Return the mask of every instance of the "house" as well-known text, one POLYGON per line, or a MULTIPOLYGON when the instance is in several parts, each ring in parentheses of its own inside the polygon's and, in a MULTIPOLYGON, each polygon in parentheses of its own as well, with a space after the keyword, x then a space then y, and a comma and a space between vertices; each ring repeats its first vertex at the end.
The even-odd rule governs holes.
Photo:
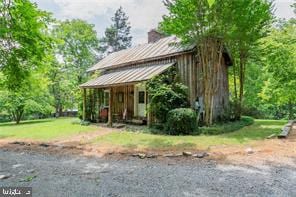
MULTIPOLYGON (((94 120, 99 118, 108 120, 108 124, 112 125, 112 122, 121 120, 128 121, 146 121, 150 122, 150 115, 146 113, 149 92, 146 91, 145 82, 153 77, 161 74, 171 67, 176 66, 182 82, 188 87, 190 103, 193 109, 197 98, 202 98, 203 94, 201 75, 201 68, 196 57, 196 46, 183 47, 177 44, 179 40, 175 36, 166 37, 155 30, 151 30, 148 34, 148 43, 137 46, 110 54, 88 70, 88 72, 100 72, 100 76, 79 86, 83 89, 84 96, 83 119, 87 119, 94 120), (90 106, 85 103, 91 102, 90 106)), ((231 62, 229 55, 225 52, 223 56, 223 66, 221 70, 219 78, 221 85, 219 87, 218 94, 214 100, 215 106, 228 104, 229 100, 228 79, 228 74, 227 69, 231 62)))

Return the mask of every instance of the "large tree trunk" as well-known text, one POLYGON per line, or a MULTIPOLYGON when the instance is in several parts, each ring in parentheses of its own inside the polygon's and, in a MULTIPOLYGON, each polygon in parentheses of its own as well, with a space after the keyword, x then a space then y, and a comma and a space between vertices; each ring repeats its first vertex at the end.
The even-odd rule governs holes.
POLYGON ((228 86, 227 69, 223 63, 223 44, 220 40, 212 38, 206 38, 199 46, 198 52, 202 67, 203 79, 203 86, 204 108, 204 120, 205 125, 210 126, 215 122, 222 118, 226 118, 227 114, 225 113, 228 105, 228 86))

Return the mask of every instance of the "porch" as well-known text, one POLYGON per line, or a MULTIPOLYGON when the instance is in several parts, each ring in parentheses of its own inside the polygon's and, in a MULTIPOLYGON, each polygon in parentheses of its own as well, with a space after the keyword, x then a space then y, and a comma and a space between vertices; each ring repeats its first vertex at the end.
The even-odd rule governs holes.
POLYGON ((133 66, 126 68, 117 69, 103 73, 102 75, 81 85, 83 93, 83 109, 82 120, 89 120, 93 122, 108 122, 108 126, 112 126, 112 122, 131 123, 146 124, 146 123, 150 124, 151 120, 151 116, 147 111, 147 104, 149 103, 148 94, 146 88, 146 81, 163 72, 175 64, 173 61, 172 63, 162 64, 154 64, 133 66))
POLYGON ((148 120, 147 106, 148 102, 148 94, 146 90, 145 83, 139 83, 137 84, 111 87, 107 88, 95 88, 83 89, 83 120, 89 120, 93 122, 107 122, 108 126, 112 126, 112 123, 127 123, 146 124, 148 120))

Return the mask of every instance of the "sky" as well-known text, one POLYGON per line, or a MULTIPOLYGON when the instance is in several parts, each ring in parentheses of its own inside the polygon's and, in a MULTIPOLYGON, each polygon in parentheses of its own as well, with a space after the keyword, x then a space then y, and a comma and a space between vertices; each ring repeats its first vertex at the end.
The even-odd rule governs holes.
MULTIPOLYGON (((163 15, 167 14, 167 11, 161 0, 31 0, 37 3, 39 8, 53 13, 54 17, 61 20, 79 18, 87 21, 95 25, 95 28, 99 37, 102 37, 106 28, 111 25, 111 18, 116 10, 121 6, 127 14, 132 27, 131 32, 133 39, 133 43, 134 45, 148 42, 147 41, 147 32, 151 29, 156 28, 159 21, 161 21, 163 15)), ((281 18, 290 18, 294 16, 293 11, 290 6, 295 0, 275 0, 275 15, 281 18)))

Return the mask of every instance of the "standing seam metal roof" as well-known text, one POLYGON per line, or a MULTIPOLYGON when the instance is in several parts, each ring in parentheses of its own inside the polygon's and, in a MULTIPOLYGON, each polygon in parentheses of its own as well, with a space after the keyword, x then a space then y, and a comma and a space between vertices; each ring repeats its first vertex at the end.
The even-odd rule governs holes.
POLYGON ((134 63, 138 61, 143 61, 155 58, 171 55, 178 53, 186 52, 194 49, 194 46, 183 47, 179 44, 180 40, 174 36, 170 36, 172 37, 167 37, 160 40, 154 43, 149 43, 136 46, 132 48, 127 49, 110 54, 88 70, 89 71, 93 71, 101 69, 109 68, 118 66, 126 64, 130 64, 134 63))
POLYGON ((167 63, 169 64, 152 65, 148 66, 136 67, 126 69, 105 74, 95 79, 89 81, 79 86, 82 88, 100 88, 104 87, 120 85, 145 81, 150 79, 157 75, 161 74, 162 73, 170 67, 174 65, 176 63, 167 63))

